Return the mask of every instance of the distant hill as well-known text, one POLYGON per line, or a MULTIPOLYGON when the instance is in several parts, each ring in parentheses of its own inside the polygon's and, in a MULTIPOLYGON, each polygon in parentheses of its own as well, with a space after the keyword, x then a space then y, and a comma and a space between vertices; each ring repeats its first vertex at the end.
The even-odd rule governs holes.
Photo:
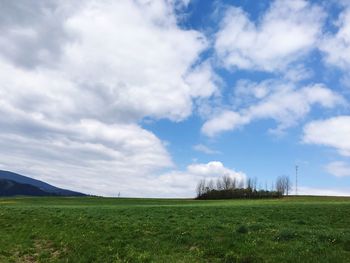
POLYGON ((40 196, 55 195, 53 194, 49 194, 49 193, 42 190, 37 187, 27 184, 23 184, 10 180, 4 179, 0 179, 0 196, 14 196, 21 195, 36 196, 40 196))
POLYGON ((51 195, 58 196, 84 196, 85 194, 56 187, 42 181, 38 180, 18 174, 12 172, 0 170, 0 196, 26 195, 41 196, 47 196, 51 195), (7 193, 17 193, 15 194, 5 194, 7 193))

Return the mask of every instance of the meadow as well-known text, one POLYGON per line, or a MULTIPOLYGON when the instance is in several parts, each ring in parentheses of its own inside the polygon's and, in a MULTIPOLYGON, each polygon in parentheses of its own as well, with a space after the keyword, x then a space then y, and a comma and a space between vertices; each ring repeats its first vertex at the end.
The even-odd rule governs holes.
POLYGON ((259 200, 217 200, 213 201, 162 199, 135 199, 84 197, 70 198, 45 197, 35 198, 18 197, 0 199, 0 262, 149 262, 350 262, 350 198, 322 197, 288 197, 281 199, 259 200))

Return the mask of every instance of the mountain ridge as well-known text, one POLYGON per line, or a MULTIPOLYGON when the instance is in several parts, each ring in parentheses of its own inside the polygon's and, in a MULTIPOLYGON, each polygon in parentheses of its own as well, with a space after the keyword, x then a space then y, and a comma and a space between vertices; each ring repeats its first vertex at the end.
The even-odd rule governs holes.
MULTIPOLYGON (((22 184, 15 181, 10 180, 6 179, 0 179, 0 196, 15 196, 19 195, 38 196, 45 196, 49 195, 48 193, 35 186, 27 184, 22 184)), ((49 194, 52 195, 57 196, 54 194, 49 194)))
MULTIPOLYGON (((8 186, 14 183, 21 184, 14 187, 19 187, 19 188, 23 187, 28 190, 30 188, 22 186, 25 185, 29 185, 34 187, 38 189, 37 193, 41 192, 41 191, 47 194, 47 195, 64 196, 85 196, 85 194, 78 192, 60 188, 54 186, 42 181, 26 176, 17 173, 11 172, 10 171, 0 170, 0 180, 7 181, 6 185, 8 186)), ((4 191, 5 191, 5 187, 4 189, 0 188, 0 196, 3 190, 4 191)), ((5 182, 4 181, 3 184, 3 188, 5 184, 5 182)), ((35 192, 33 188, 32 190, 35 192)), ((21 195, 20 192, 19 195, 21 195)), ((23 194, 26 195, 28 194, 23 194)))

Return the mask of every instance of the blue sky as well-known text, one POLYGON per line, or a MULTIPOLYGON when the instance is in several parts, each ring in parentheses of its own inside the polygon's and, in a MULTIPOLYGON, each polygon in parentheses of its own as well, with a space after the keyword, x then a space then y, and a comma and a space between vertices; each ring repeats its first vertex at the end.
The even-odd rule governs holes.
POLYGON ((66 188, 99 195, 114 196, 121 192, 122 196, 171 197, 193 197, 196 184, 201 179, 211 180, 226 175, 242 180, 255 176, 263 187, 270 187, 279 175, 289 175, 294 183, 295 165, 299 166, 299 194, 314 194, 350 195, 350 117, 349 113, 350 79, 350 5, 345 1, 201 1, 197 0, 111 1, 100 2, 91 0, 73 3, 50 1, 43 3, 32 1, 24 3, 2 3, 0 25, 4 33, 0 38, 0 134, 0 168, 17 172, 66 188))
MULTIPOLYGON (((309 145, 302 142, 303 126, 314 119, 322 119, 349 113, 348 106, 330 110, 325 110, 321 108, 315 107, 295 125, 287 130, 282 134, 276 136, 267 132, 276 125, 275 121, 268 120, 260 120, 236 131, 230 131, 213 138, 208 137, 198 134, 203 124, 201 118, 195 116, 181 123, 172 123, 168 121, 163 121, 144 126, 154 132, 158 137, 170 142, 169 149, 178 165, 183 168, 188 164, 189 160, 204 163, 208 162, 214 158, 251 176, 259 179, 263 186, 267 181, 269 187, 278 175, 289 175, 294 183, 295 175, 295 165, 299 165, 299 183, 301 187, 320 188, 334 188, 339 189, 343 188, 347 191, 346 187, 350 185, 350 177, 336 177, 328 172, 325 168, 329 162, 340 161, 348 162, 347 158, 338 155, 336 151, 327 147, 309 145), (214 151, 209 154, 196 150, 194 144, 203 144, 214 151)), ((215 38, 220 20, 220 16, 224 14, 226 9, 232 6, 240 7, 247 13, 254 23, 258 24, 261 18, 270 8, 271 1, 262 1, 258 3, 251 1, 200 1, 192 1, 185 10, 186 15, 181 25, 186 28, 190 28, 202 31, 210 38, 215 38)), ((322 54, 317 50, 311 52, 298 61, 305 65, 306 69, 312 71, 313 76, 301 81, 301 85, 308 85, 312 83, 322 83, 343 95, 346 99, 348 95, 348 87, 339 81, 345 73, 341 70, 324 64, 322 54)), ((238 79, 248 79, 254 81, 261 81, 272 78, 280 79, 280 74, 253 70, 243 70, 237 69, 230 71, 220 68, 215 68, 215 71, 223 81, 224 90, 222 100, 227 100, 238 79)), ((338 30, 332 24, 342 11, 341 5, 335 3, 330 4, 325 1, 314 1, 314 4, 319 4, 324 7, 327 14, 323 30, 330 32, 338 30)), ((212 56, 216 52, 211 49, 206 57, 212 56)))

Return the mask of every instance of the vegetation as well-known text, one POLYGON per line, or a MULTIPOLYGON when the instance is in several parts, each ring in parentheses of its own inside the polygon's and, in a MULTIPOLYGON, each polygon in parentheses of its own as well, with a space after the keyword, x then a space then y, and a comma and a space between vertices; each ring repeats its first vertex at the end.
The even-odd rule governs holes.
POLYGON ((287 197, 280 199, 254 200, 187 200, 139 199, 77 197, 73 198, 55 197, 43 197, 39 198, 0 198, 0 262, 158 262, 341 262, 350 262, 350 198, 308 197, 287 197))
POLYGON ((248 178, 246 182, 236 180, 228 176, 223 176, 215 181, 211 180, 207 181, 204 179, 199 182, 197 186, 197 199, 252 199, 280 198, 284 195, 288 195, 291 188, 291 183, 289 177, 285 176, 278 177, 276 183, 276 190, 257 189, 257 179, 248 178))
POLYGON ((281 198, 282 194, 279 192, 275 191, 255 190, 251 188, 237 188, 233 189, 221 190, 213 189, 207 190, 197 196, 197 199, 205 200, 224 199, 256 199, 277 198, 281 198))

